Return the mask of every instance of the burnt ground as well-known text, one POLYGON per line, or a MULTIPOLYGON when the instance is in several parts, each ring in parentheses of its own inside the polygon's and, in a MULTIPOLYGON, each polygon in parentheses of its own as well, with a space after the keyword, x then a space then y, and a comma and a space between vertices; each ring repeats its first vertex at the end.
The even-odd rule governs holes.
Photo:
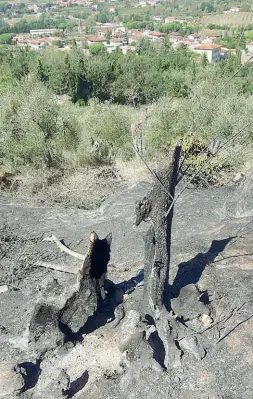
POLYGON ((253 184, 251 177, 246 177, 239 186, 186 191, 176 204, 173 222, 173 234, 170 285, 171 304, 174 311, 187 326, 189 334, 178 338, 179 355, 178 361, 171 370, 164 371, 153 358, 158 359, 162 363, 163 350, 158 338, 153 345, 140 343, 135 355, 129 357, 127 352, 122 351, 119 344, 128 332, 124 324, 131 310, 138 310, 143 291, 144 237, 149 225, 145 223, 133 228, 135 201, 143 197, 151 186, 147 183, 138 183, 116 194, 96 211, 84 211, 76 209, 62 209, 58 207, 36 207, 5 196, 0 197, 1 220, 0 228, 0 290, 5 291, 0 293, 0 397, 13 398, 55 399, 64 397, 105 399, 128 398, 176 398, 244 399, 252 397, 253 387, 253 289, 253 198, 252 194, 253 184), (58 290, 60 296, 75 286, 77 269, 81 262, 59 251, 55 244, 42 240, 53 233, 75 251, 85 253, 90 232, 94 230, 103 238, 111 231, 113 238, 108 276, 117 286, 123 297, 123 303, 114 309, 109 309, 101 319, 83 330, 82 339, 75 343, 69 342, 38 356, 30 345, 28 327, 35 304, 43 297, 44 290, 58 290), (51 263, 52 269, 41 266, 42 262, 51 263), (12 369, 18 364, 19 377, 12 369))

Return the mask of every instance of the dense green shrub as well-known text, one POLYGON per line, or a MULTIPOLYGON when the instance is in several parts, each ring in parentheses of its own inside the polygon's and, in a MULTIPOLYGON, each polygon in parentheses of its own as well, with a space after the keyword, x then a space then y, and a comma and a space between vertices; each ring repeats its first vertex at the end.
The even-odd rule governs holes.
POLYGON ((10 164, 14 169, 26 164, 30 164, 37 167, 50 166, 58 166, 64 163, 65 153, 76 150, 79 142, 79 126, 73 115, 65 113, 63 108, 58 105, 55 100, 55 96, 51 93, 40 83, 32 81, 26 81, 11 91, 1 96, 0 123, 1 155, 1 162, 10 164))
POLYGON ((12 38, 14 37, 14 33, 3 33, 5 34, 0 34, 0 44, 11 44, 12 38))

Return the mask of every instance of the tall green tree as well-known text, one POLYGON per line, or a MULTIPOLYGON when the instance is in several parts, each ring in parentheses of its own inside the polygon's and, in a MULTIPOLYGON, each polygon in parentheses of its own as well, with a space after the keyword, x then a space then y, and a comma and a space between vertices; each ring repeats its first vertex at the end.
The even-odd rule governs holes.
POLYGON ((112 32, 108 31, 106 33, 106 38, 107 44, 110 44, 111 37, 111 33, 112 32))
POLYGON ((38 59, 38 61, 36 75, 39 81, 43 82, 44 84, 47 80, 47 76, 45 72, 44 68, 40 59, 38 59))
POLYGON ((207 66, 208 65, 208 61, 206 53, 204 53, 201 55, 200 62, 201 67, 203 67, 203 68, 207 66))
POLYGON ((66 54, 64 60, 64 71, 65 89, 65 93, 69 95, 70 96, 72 101, 75 102, 77 101, 77 94, 78 78, 77 74, 72 72, 70 64, 69 56, 70 55, 66 54))

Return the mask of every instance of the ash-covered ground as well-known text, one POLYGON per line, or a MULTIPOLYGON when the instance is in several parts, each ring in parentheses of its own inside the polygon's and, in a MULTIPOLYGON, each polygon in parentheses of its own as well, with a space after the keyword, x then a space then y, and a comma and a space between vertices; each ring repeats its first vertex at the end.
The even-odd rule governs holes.
POLYGON ((252 178, 247 176, 238 186, 185 191, 176 204, 173 225, 172 253, 170 279, 171 306, 177 316, 187 327, 187 333, 177 339, 178 359, 168 371, 163 368, 163 348, 153 330, 151 339, 141 332, 139 313, 143 293, 144 237, 150 224, 144 222, 137 228, 133 226, 135 202, 146 194, 150 188, 149 183, 138 183, 116 194, 96 211, 86 211, 56 207, 35 207, 2 195, 0 199, 1 218, 0 223, 0 397, 13 398, 53 399, 60 398, 112 399, 121 398, 225 399, 251 398, 253 390, 253 249, 253 185, 252 178), (64 298, 74 289, 80 262, 59 250, 54 243, 42 240, 53 233, 75 251, 85 254, 90 234, 94 229, 102 239, 111 231, 113 236, 108 278, 113 282, 120 300, 113 304, 108 295, 99 317, 81 330, 78 340, 68 340, 52 348, 35 347, 31 343, 29 327, 36 304, 54 297, 64 298))

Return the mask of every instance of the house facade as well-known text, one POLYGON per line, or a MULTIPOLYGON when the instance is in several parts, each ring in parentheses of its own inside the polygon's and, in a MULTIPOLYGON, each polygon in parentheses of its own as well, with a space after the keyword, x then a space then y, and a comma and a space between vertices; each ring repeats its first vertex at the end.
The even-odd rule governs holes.
POLYGON ((200 43, 202 42, 201 35, 197 34, 193 33, 195 34, 190 34, 188 37, 189 41, 196 43, 200 43))
POLYGON ((164 33, 156 31, 145 31, 144 34, 149 40, 154 41, 160 41, 164 39, 165 35, 164 33))
POLYGON ((49 36, 53 34, 58 30, 56 29, 39 29, 35 30, 30 30, 30 35, 33 36, 45 36, 49 35, 49 36))
POLYGON ((203 43, 191 49, 195 52, 201 55, 206 54, 207 60, 208 58, 209 63, 214 62, 220 61, 221 59, 221 46, 215 44, 203 43))
POLYGON ((177 21, 176 20, 176 18, 171 16, 169 16, 165 18, 165 23, 169 23, 177 21))
POLYGON ((141 32, 135 29, 132 29, 128 31, 128 40, 129 44, 135 43, 144 37, 144 33, 141 32))
POLYGON ((172 44, 177 44, 183 41, 184 39, 185 38, 178 33, 176 32, 171 32, 169 36, 169 39, 172 44))
POLYGON ((87 37, 87 42, 88 46, 90 46, 96 43, 101 43, 105 45, 107 42, 105 38, 101 36, 97 36, 91 35, 87 37))

